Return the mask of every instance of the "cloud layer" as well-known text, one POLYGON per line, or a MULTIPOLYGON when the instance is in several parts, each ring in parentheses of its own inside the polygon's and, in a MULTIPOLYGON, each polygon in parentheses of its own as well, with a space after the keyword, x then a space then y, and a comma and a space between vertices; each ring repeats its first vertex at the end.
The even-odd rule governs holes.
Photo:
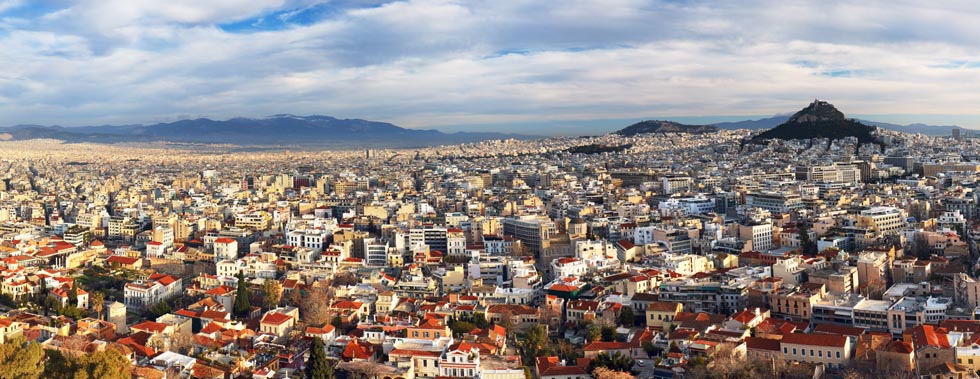
POLYGON ((937 6, 915 1, 742 1, 738 2, 606 0, 401 1, 213 0, 54 0, 39 2, 0 0, 0 124, 34 123, 72 125, 108 123, 145 123, 201 116, 223 118, 281 113, 330 115, 389 121, 409 127, 455 127, 473 124, 499 124, 507 131, 519 130, 523 123, 616 119, 679 115, 760 115, 797 110, 812 98, 829 99, 850 114, 941 114, 976 121, 980 76, 980 30, 974 26, 980 7, 971 1, 949 1, 937 6))

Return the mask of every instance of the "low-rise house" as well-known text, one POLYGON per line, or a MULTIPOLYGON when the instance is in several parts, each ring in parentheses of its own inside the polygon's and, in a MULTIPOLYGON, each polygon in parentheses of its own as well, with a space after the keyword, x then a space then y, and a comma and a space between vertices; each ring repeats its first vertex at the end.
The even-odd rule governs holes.
POLYGON ((783 357, 786 361, 795 362, 804 362, 824 365, 829 368, 838 368, 843 369, 849 363, 851 356, 851 345, 850 340, 847 336, 832 334, 812 334, 792 333, 783 336, 780 342, 783 357))
POLYGON ((678 302, 664 302, 657 301, 649 303, 646 309, 646 323, 648 327, 654 328, 660 330, 666 330, 670 329, 677 315, 681 313, 683 309, 683 304, 678 302))
POLYGON ((592 379, 589 369, 590 359, 584 358, 577 359, 576 362, 564 362, 555 356, 549 357, 538 357, 535 365, 536 375, 541 379, 592 379))
POLYGON ((295 324, 296 319, 289 315, 282 313, 271 311, 264 315, 260 322, 260 330, 262 333, 266 333, 274 335, 278 337, 282 337, 286 336, 295 324))

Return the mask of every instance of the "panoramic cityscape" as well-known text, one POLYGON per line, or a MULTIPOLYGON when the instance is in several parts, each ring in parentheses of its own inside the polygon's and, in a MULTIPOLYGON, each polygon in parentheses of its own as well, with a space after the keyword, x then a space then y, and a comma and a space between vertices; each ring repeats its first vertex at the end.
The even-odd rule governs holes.
POLYGON ((409 0, 32 1, 0 0, 0 252, 0 379, 770 379, 980 379, 980 125, 976 20, 980 8, 968 1, 926 6, 911 2, 747 2, 618 0, 587 2, 409 0))

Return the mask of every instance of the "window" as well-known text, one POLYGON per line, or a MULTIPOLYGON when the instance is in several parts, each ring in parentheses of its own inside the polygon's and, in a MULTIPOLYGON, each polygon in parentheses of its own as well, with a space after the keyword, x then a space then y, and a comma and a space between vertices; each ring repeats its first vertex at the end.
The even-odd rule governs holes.
POLYGON ((823 351, 818 351, 818 355, 819 357, 823 357, 823 351))
POLYGON ((814 351, 812 348, 810 351, 810 355, 811 357, 814 356, 814 351))
POLYGON ((795 348, 793 348, 793 355, 797 355, 797 349, 795 348))
POLYGON ((841 357, 841 353, 842 352, 838 351, 836 353, 836 358, 840 359, 841 357))

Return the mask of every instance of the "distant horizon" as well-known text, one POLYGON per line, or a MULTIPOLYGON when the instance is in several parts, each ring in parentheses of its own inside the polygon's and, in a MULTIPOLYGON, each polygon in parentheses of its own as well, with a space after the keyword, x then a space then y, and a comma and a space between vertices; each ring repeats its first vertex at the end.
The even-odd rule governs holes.
POLYGON ((851 117, 874 117, 883 122, 953 124, 980 130, 979 92, 980 62, 975 53, 980 34, 974 23, 980 8, 975 3, 835 2, 636 0, 545 2, 520 0, 488 2, 468 0, 378 0, 130 1, 126 0, 66 1, 0 0, 0 124, 93 125, 156 124, 205 115, 212 120, 286 113, 315 114, 389 122, 406 128, 564 135, 613 130, 623 121, 657 118, 678 120, 763 118, 800 109, 815 97, 830 101, 851 117))
MULTIPOLYGON (((72 128, 77 127, 106 126, 149 125, 199 119, 207 119, 219 121, 225 121, 237 118, 262 119, 288 115, 300 117, 325 116, 340 119, 360 119, 368 121, 388 123, 407 129, 426 130, 435 130, 445 133, 467 132, 478 133, 489 132, 547 137, 599 135, 614 132, 635 123, 647 120, 664 120, 693 125, 709 125, 728 122, 750 121, 790 115, 796 111, 768 115, 660 116, 617 118, 586 120, 543 120, 513 123, 497 123, 433 126, 408 126, 389 121, 362 117, 342 117, 326 114, 309 114, 279 113, 261 116, 241 116, 227 117, 189 116, 168 121, 100 124, 94 123, 79 123, 71 125, 33 123, 25 123, 9 125, 0 125, 0 127, 12 127, 26 125, 72 128)), ((935 126, 955 126, 971 130, 980 130, 980 128, 947 121, 954 120, 975 120, 976 125, 980 125, 980 116, 946 115, 869 114, 844 115, 850 118, 901 125, 920 124, 935 126)))

